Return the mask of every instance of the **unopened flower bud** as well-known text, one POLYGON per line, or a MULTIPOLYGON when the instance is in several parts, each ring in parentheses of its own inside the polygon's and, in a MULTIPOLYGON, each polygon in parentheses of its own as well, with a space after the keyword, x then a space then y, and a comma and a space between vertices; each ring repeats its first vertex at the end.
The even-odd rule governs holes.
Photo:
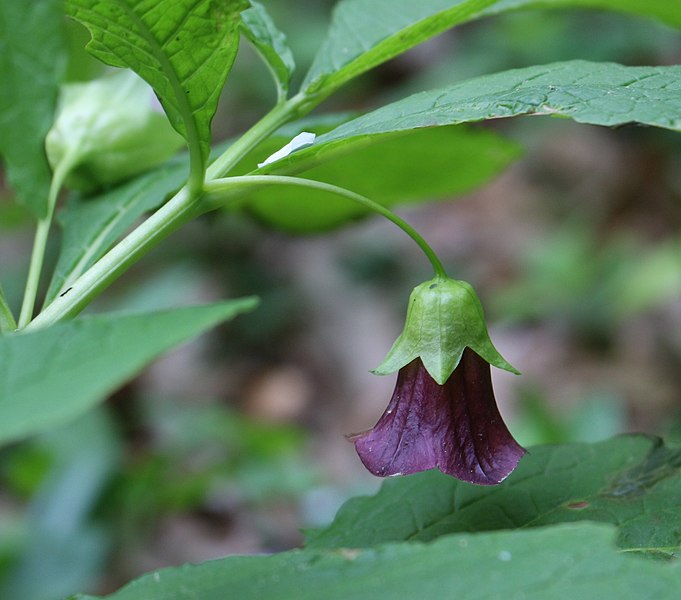
POLYGON ((150 87, 132 71, 122 70, 89 82, 65 84, 62 89, 56 120, 46 138, 46 152, 53 170, 65 160, 69 173, 67 184, 72 188, 90 190, 115 183, 142 172, 167 160, 184 144, 184 140, 170 125, 150 87))

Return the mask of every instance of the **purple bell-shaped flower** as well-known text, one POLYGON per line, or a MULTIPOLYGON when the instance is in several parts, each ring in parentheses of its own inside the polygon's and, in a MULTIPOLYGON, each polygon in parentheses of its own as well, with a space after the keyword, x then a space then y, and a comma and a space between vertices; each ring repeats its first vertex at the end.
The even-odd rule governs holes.
POLYGON ((489 339, 480 302, 471 287, 464 282, 439 277, 416 287, 411 296, 405 328, 383 363, 375 372, 381 374, 399 371, 396 387, 388 407, 372 430, 351 437, 360 458, 370 472, 379 476, 407 474, 434 468, 464 481, 482 485, 497 485, 514 470, 525 451, 513 438, 503 421, 496 405, 490 374, 490 364, 517 373, 498 353, 489 339))

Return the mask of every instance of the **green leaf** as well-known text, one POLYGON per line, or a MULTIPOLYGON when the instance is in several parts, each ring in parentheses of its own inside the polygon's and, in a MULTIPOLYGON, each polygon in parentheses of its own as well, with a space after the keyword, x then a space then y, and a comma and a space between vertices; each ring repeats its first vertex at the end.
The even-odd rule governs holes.
POLYGON ((480 16, 486 16, 521 9, 570 8, 586 8, 607 9, 624 12, 636 15, 656 18, 670 25, 681 28, 681 7, 678 2, 671 2, 667 0, 499 0, 481 12, 480 16))
POLYGON ((0 128, 0 153, 4 158, 9 181, 16 191, 18 200, 30 208, 37 218, 45 217, 47 210, 47 197, 51 175, 44 149, 44 139, 51 125, 60 82, 66 66, 66 53, 60 0, 34 0, 30 2, 18 2, 14 0, 0 0, 0 128))
POLYGON ((434 470, 386 481, 376 496, 352 499, 343 506, 330 526, 310 536, 307 546, 311 548, 368 547, 384 542, 401 540, 430 541, 452 533, 535 527, 584 520, 612 523, 617 526, 617 544, 623 549, 665 553, 676 552, 681 546, 681 449, 667 449, 659 439, 640 435, 626 435, 595 444, 573 444, 531 447, 515 471, 498 487, 482 487, 464 483, 434 470))
POLYGON ((101 400, 160 354, 213 326, 254 308, 258 303, 253 297, 207 306, 182 308, 160 312, 134 315, 110 314, 82 318, 31 333, 16 334, 0 338, 0 444, 43 431, 74 418, 101 400))
POLYGON ((50 302, 102 256, 114 242, 146 212, 160 206, 168 195, 180 187, 186 179, 186 156, 174 160, 155 170, 117 187, 94 198, 83 199, 75 195, 71 197, 65 209, 59 213, 58 219, 63 229, 60 255, 47 293, 46 304, 50 302))
POLYGON ((537 530, 449 536, 430 544, 390 544, 367 550, 345 549, 333 551, 293 551, 267 556, 232 557, 205 563, 161 570, 144 576, 105 598, 113 600, 223 600, 228 597, 243 600, 344 600, 369 597, 373 600, 470 599, 521 598, 525 600, 549 600, 587 598, 602 600, 676 599, 681 581, 681 565, 640 559, 615 552, 612 547, 612 528, 594 524, 575 524, 537 530))
MULTIPOLYGON (((515 144, 489 131, 450 127, 439 129, 422 129, 398 136, 391 135, 371 136, 313 146, 296 152, 257 171, 276 174, 302 173, 305 177, 345 187, 388 206, 403 202, 419 202, 462 194, 487 181, 508 165, 521 152, 515 144)), ((245 207, 266 224, 294 233, 308 233, 326 230, 366 215, 368 210, 343 198, 311 190, 272 187, 251 194, 245 207)))
POLYGON ((656 18, 672 26, 681 27, 681 12, 678 3, 667 0, 498 0, 422 0, 418 2, 407 0, 342 0, 335 7, 329 32, 303 82, 302 89, 306 94, 324 97, 347 81, 456 25, 482 17, 523 9, 556 8, 577 8, 586 7, 621 11, 637 15, 656 18))
POLYGON ((206 161, 210 148, 210 124, 216 109, 221 90, 235 58, 238 47, 239 12, 248 6, 248 0, 233 0, 218 2, 210 0, 66 0, 67 11, 90 30, 93 37, 87 47, 92 54, 107 64, 118 67, 130 67, 154 88, 172 124, 188 141, 191 150, 197 143, 200 147, 202 159, 206 161))
POLYGON ((332 22, 326 39, 317 54, 301 88, 305 94, 325 97, 348 80, 355 77, 442 32, 473 17, 495 0, 421 0, 417 2, 410 0, 343 0, 335 6, 332 22))
POLYGON ((271 72, 277 87, 278 100, 282 100, 287 96, 290 80, 295 68, 294 56, 287 44, 285 35, 280 31, 261 3, 251 0, 251 8, 241 13, 242 25, 242 30, 244 34, 257 50, 262 57, 271 72))
POLYGON ((383 133, 524 115, 549 115, 566 117, 582 123, 610 126, 638 123, 681 131, 681 67, 628 67, 612 63, 593 63, 585 61, 570 61, 507 71, 479 77, 444 88, 415 94, 354 119, 319 137, 311 147, 301 150, 299 160, 323 144, 345 139, 383 133))

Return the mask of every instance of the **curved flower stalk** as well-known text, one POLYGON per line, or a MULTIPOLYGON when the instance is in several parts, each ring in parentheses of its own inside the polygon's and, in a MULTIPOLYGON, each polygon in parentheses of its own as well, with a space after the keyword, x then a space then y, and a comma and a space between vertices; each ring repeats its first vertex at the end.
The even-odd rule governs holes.
POLYGON ((439 276, 416 287, 412 293, 405 328, 376 373, 385 374, 399 370, 396 387, 387 409, 372 430, 351 437, 360 458, 369 471, 378 476, 402 475, 434 468, 464 481, 482 485, 497 485, 514 470, 525 451, 512 437, 498 411, 491 382, 490 364, 518 373, 494 348, 488 335, 480 302, 469 284, 439 276))

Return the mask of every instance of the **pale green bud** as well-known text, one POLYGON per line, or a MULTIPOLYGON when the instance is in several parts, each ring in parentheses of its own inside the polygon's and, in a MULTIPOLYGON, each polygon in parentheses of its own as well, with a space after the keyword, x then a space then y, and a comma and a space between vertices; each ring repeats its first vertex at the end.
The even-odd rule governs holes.
POLYGON ((493 366, 518 374, 519 372, 500 355, 490 340, 481 303, 472 287, 468 283, 443 277, 437 277, 418 286, 411 292, 404 330, 395 342, 381 365, 372 372, 381 375, 396 372, 416 358, 420 358, 431 377, 440 385, 444 385, 460 362, 464 349, 468 347, 493 366))
POLYGON ((183 146, 184 140, 171 126, 149 86, 131 71, 121 70, 90 82, 66 84, 62 88, 56 120, 46 138, 46 152, 53 170, 64 161, 70 174, 66 181, 70 187, 87 190, 112 184, 142 172, 167 160, 183 146))

